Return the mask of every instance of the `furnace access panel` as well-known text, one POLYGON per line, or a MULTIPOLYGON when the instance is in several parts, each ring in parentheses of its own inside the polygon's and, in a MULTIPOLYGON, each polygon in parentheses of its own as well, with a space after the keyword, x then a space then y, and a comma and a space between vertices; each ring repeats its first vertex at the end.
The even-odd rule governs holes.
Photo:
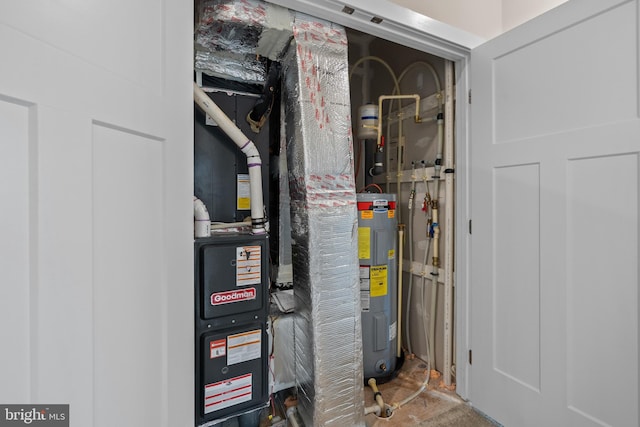
POLYGON ((256 314, 261 317, 267 315, 269 281, 268 274, 268 246, 266 236, 256 236, 248 234, 227 234, 204 239, 199 239, 196 243, 196 269, 195 273, 200 297, 200 311, 201 319, 213 323, 214 327, 232 325, 231 321, 254 320, 256 314))
POLYGON ((194 246, 195 256, 195 294, 196 400, 196 425, 201 425, 265 406, 268 401, 268 342, 267 329, 269 279, 268 274, 268 237, 264 235, 232 233, 196 239, 194 246))

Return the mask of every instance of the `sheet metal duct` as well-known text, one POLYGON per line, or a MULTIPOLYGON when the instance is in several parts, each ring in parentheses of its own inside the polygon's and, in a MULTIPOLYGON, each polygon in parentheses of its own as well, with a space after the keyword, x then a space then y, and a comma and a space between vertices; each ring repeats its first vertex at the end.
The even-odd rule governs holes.
MULTIPOLYGON (((285 120, 281 120, 280 145, 280 151, 278 159, 279 189, 279 216, 278 265, 276 283, 280 285, 288 286, 293 284, 292 248, 290 204, 289 184, 288 179, 289 174, 287 162, 287 140, 286 136, 287 132, 285 120)), ((280 117, 285 118, 285 102, 281 102, 281 112, 280 117)))
POLYGON ((289 174, 293 252, 294 288, 296 303, 295 335, 297 383, 300 415, 307 426, 364 426, 364 400, 357 236, 356 196, 353 171, 347 49, 347 38, 343 27, 296 13, 293 27, 294 39, 283 61, 286 139, 289 174))

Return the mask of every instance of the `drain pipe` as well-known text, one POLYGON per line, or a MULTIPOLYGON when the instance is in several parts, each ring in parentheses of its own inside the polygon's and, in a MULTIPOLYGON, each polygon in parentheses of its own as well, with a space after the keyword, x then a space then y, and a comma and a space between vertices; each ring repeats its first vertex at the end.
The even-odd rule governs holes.
POLYGON ((290 396, 285 399, 284 404, 286 408, 286 416, 288 423, 291 427, 303 427, 298 420, 297 415, 298 411, 297 410, 297 398, 290 396))
POLYGON ((373 405, 366 407, 365 406, 364 414, 365 416, 370 414, 372 413, 379 417, 381 416, 382 411, 379 405, 377 404, 373 404, 373 405))
POLYGON ((383 418, 390 415, 390 413, 386 413, 389 411, 385 411, 385 405, 381 393, 377 387, 377 384, 375 378, 371 378, 368 380, 368 384, 374 393, 374 398, 376 402, 377 406, 381 408, 381 412, 383 418))
POLYGON ((195 102, 214 120, 225 134, 227 134, 246 156, 249 170, 251 204, 252 234, 265 234, 266 219, 264 213, 262 186, 261 158, 255 144, 249 139, 242 132, 202 89, 194 82, 193 86, 195 102))
POLYGON ((376 402, 373 405, 365 407, 364 412, 365 416, 372 413, 379 417, 386 418, 392 416, 392 410, 390 406, 385 404, 383 400, 382 395, 377 386, 375 378, 368 379, 368 384, 374 393, 374 398, 376 402))
POLYGON ((205 205, 201 200, 194 196, 193 198, 194 208, 194 236, 197 238, 210 237, 211 233, 210 228, 211 227, 210 218, 208 211, 205 205))

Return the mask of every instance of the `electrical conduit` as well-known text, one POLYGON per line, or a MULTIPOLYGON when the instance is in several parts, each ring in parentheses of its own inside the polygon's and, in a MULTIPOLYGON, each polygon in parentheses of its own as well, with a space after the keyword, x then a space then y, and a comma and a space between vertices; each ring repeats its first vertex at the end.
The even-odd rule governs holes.
POLYGON ((193 86, 195 102, 216 122, 223 132, 225 132, 247 157, 247 162, 249 171, 251 204, 252 232, 255 234, 266 234, 265 226, 266 222, 264 211, 262 188, 262 174, 261 170, 262 162, 258 151, 254 143, 249 139, 243 133, 201 88, 194 81, 193 86))

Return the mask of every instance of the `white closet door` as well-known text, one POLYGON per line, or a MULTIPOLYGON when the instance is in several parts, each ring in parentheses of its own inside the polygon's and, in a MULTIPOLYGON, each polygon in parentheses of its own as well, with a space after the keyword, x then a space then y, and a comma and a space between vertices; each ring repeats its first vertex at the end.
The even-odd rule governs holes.
POLYGON ((175 0, 45 1, 43 0, 0 2, 0 204, 0 340, 0 402, 22 404, 70 404, 71 426, 187 426, 193 423, 193 334, 191 207, 192 177, 192 103, 191 96, 193 3, 175 0))
POLYGON ((474 405, 508 427, 569 426, 639 426, 638 342, 639 156, 640 151, 638 1, 587 0, 570 2, 473 50, 472 54, 472 125, 471 132, 473 233, 472 238, 471 311, 472 356, 470 398, 474 405))

